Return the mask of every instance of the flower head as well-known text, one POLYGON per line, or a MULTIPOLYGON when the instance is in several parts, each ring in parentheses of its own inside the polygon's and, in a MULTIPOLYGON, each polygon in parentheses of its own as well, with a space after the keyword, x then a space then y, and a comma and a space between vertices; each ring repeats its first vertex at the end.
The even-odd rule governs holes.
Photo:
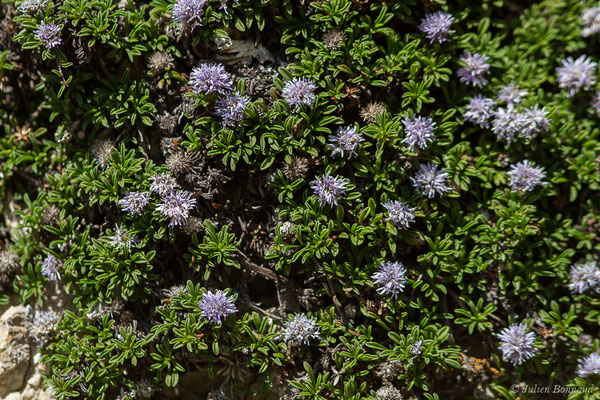
POLYGON ((344 32, 334 29, 329 29, 322 37, 322 42, 326 48, 332 51, 336 51, 341 48, 341 44, 347 40, 347 38, 344 32))
POLYGON ((172 176, 166 173, 163 173, 150 178, 153 182, 150 186, 150 191, 157 193, 161 196, 166 196, 172 194, 179 186, 178 184, 172 176))
POLYGON ((406 283, 406 270, 401 262, 391 262, 387 261, 379 265, 378 272, 374 273, 372 276, 373 281, 380 286, 377 290, 378 293, 391 296, 394 299, 403 291, 406 283))
POLYGON ((417 148, 422 150, 426 148, 429 143, 433 141, 435 137, 433 133, 436 125, 431 119, 426 117, 417 116, 411 119, 405 117, 402 121, 404 125, 404 129, 406 136, 401 142, 408 144, 409 151, 413 151, 417 148))
POLYGON ((314 103, 316 96, 313 92, 317 89, 317 85, 305 78, 299 78, 295 77, 292 81, 288 81, 285 85, 282 92, 282 96, 285 101, 296 110, 300 109, 301 105, 309 107, 314 103))
POLYGON ((510 144, 514 138, 520 131, 523 125, 523 115, 517 112, 514 106, 510 105, 506 108, 499 108, 491 114, 495 117, 492 121, 492 130, 497 136, 497 140, 502 140, 510 144))
POLYGON ((489 120, 493 114, 493 108, 496 104, 494 100, 483 96, 481 94, 477 94, 471 99, 469 103, 466 107, 464 114, 465 119, 484 128, 489 128, 489 120))
POLYGON ((438 171, 438 167, 432 163, 428 163, 426 164, 420 164, 420 169, 412 179, 414 185, 418 192, 431 199, 437 195, 442 195, 451 190, 448 184, 448 174, 443 169, 438 171))
POLYGON ((44 10, 48 1, 49 0, 23 0, 17 8, 21 13, 28 14, 33 14, 44 10))
POLYGON ((173 60, 174 62, 173 56, 166 51, 154 51, 150 56, 148 60, 148 65, 151 71, 155 74, 159 73, 173 67, 173 60))
POLYGON ((386 110, 384 105, 382 103, 374 102, 370 102, 369 104, 361 108, 359 114, 362 119, 367 123, 374 123, 376 120, 376 116, 382 114, 386 110))
POLYGON ((507 85, 503 86, 500 90, 497 97, 500 102, 504 102, 508 104, 519 104, 523 97, 527 96, 528 92, 526 90, 522 90, 517 87, 515 82, 512 82, 507 85))
POLYGON ((534 357, 537 352, 537 348, 535 346, 535 334, 531 332, 527 332, 528 328, 525 324, 519 323, 521 324, 513 324, 502 330, 500 334, 497 335, 501 342, 500 349, 503 353, 503 358, 506 359, 515 366, 519 365, 528 359, 534 357))
POLYGON ((136 215, 142 213, 143 209, 149 204, 150 200, 150 194, 147 192, 126 192, 125 196, 118 202, 124 211, 129 213, 132 215, 136 215))
POLYGON ((415 355, 421 354, 421 350, 422 342, 420 339, 412 344, 410 349, 409 352, 410 354, 415 355))
POLYGON ((117 249, 121 249, 126 248, 124 249, 130 250, 132 246, 136 244, 134 236, 130 234, 127 230, 120 226, 116 226, 112 236, 108 236, 109 242, 111 245, 117 249))
POLYGON ((191 70, 189 84, 192 88, 192 91, 197 94, 207 94, 215 92, 221 94, 225 94, 232 89, 232 76, 227 72, 222 64, 204 64, 191 70))
POLYGON ((582 89, 587 90, 591 88, 596 82, 597 63, 592 61, 588 57, 587 55, 583 55, 575 60, 571 57, 562 60, 562 67, 558 67, 556 71, 558 76, 559 87, 568 90, 568 97, 571 97, 582 89))
POLYGON ((63 264, 61 260, 50 254, 48 254, 46 258, 40 263, 41 270, 41 274, 49 280, 52 281, 58 281, 61 277, 58 269, 62 267, 63 264))
POLYGON ((293 345, 302 345, 300 344, 308 345, 310 340, 319 338, 319 327, 316 320, 309 318, 304 314, 297 314, 292 320, 287 322, 284 324, 283 339, 286 342, 292 342, 293 345))
POLYGON ((414 222, 415 218, 414 211, 417 209, 409 207, 407 203, 398 201, 388 201, 382 205, 387 209, 389 220, 393 222, 396 226, 406 230, 409 227, 410 223, 414 222))
POLYGON ((465 52, 465 54, 459 59, 467 65, 458 70, 457 73, 461 82, 477 87, 484 87, 488 82, 484 75, 485 74, 489 73, 490 64, 487 64, 488 56, 475 53, 465 52))
POLYGON ((547 112, 545 107, 540 108, 536 105, 529 108, 520 114, 521 123, 520 136, 527 138, 533 138, 539 133, 547 131, 550 125, 550 120, 547 116, 547 112))
POLYGON ((349 126, 339 128, 336 135, 331 135, 329 138, 329 142, 328 147, 332 149, 332 155, 340 154, 343 157, 351 158, 357 154, 356 151, 363 140, 362 135, 358 132, 356 127, 349 126))
POLYGON ((311 182, 311 187, 319 198, 319 202, 323 205, 327 204, 331 206, 338 206, 338 200, 344 196, 346 190, 347 182, 345 178, 338 176, 332 176, 328 173, 325 174, 311 182))
POLYGON ((250 102, 250 97, 244 96, 235 93, 233 94, 228 94, 218 99, 216 104, 215 111, 216 115, 220 117, 223 121, 224 126, 233 127, 243 120, 245 110, 250 102))
POLYGON ((600 375, 600 353, 593 353, 588 356, 578 360, 579 364, 576 372, 579 377, 585 378, 591 375, 600 375))
POLYGON ((596 262, 592 261, 593 262, 587 262, 583 264, 576 264, 571 267, 570 276, 570 282, 568 287, 571 292, 581 294, 591 289, 600 294, 600 270, 596 262))
POLYGON ((42 311, 36 314, 30 326, 30 336, 34 338, 35 341, 41 345, 44 345, 48 339, 49 335, 56 329, 61 317, 62 316, 53 311, 42 311))
POLYGON ((237 312, 237 309, 234 303, 233 297, 228 297, 223 290, 218 290, 214 292, 209 291, 204 295, 199 303, 199 306, 202 312, 201 316, 208 319, 213 323, 221 324, 224 319, 230 314, 237 312))
POLYGON ((166 217, 171 219, 169 226, 179 226, 185 224, 189 216, 189 211, 195 207, 196 199, 192 197, 192 193, 184 190, 179 190, 162 197, 162 203, 157 205, 156 209, 166 217))
POLYGON ((42 43, 47 49, 51 49, 61 44, 62 40, 59 35, 60 33, 60 27, 53 23, 49 23, 49 24, 44 21, 42 21, 38 27, 34 32, 35 38, 42 42, 42 43))
POLYGON ((441 11, 435 13, 426 15, 421 21, 420 25, 418 27, 419 30, 426 34, 426 38, 432 43, 435 41, 441 43, 447 40, 447 36, 456 31, 449 29, 455 19, 452 15, 441 11))
POLYGON ((207 0, 177 0, 173 8, 172 15, 173 20, 179 24, 182 30, 188 30, 192 31, 197 27, 201 25, 201 20, 207 0))
POLYGON ((537 186, 544 185, 543 179, 546 175, 544 171, 543 167, 536 167, 527 159, 512 166, 510 171, 507 173, 510 179, 509 186, 511 186, 514 191, 523 191, 521 192, 532 191, 537 186))
POLYGON ((600 7, 591 7, 583 10, 581 17, 582 22, 584 27, 582 31, 582 36, 587 37, 594 34, 600 32, 600 7))

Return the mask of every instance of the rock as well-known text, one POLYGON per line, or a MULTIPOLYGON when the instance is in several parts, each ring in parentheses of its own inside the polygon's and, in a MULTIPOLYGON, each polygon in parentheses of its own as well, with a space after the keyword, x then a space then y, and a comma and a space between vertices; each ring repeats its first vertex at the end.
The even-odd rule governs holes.
MULTIPOLYGON (((18 390, 24 386, 26 377, 31 365, 31 351, 27 326, 27 309, 20 305, 8 308, 0 318, 0 398, 10 399, 15 396, 8 397, 8 393, 18 390)), ((16 400, 21 397, 15 397, 16 400)))

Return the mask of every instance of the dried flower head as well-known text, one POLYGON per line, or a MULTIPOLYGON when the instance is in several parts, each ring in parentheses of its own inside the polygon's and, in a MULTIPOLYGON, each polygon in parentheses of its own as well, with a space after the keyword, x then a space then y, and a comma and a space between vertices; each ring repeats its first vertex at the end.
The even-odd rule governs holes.
POLYGON ((190 235, 198 233, 204 230, 204 225, 202 219, 195 217, 190 217, 186 222, 184 226, 183 225, 183 230, 186 234, 190 235))
POLYGON ((63 262, 51 254, 48 254, 46 258, 40 263, 40 267, 41 273, 47 279, 51 281, 58 281, 61 277, 58 269, 62 267, 63 262))
POLYGON ((597 263, 594 261, 593 261, 582 264, 575 264, 571 267, 570 276, 570 282, 568 285, 569 290, 573 293, 581 294, 587 291, 592 290, 597 293, 600 293, 600 270, 597 263))
POLYGON ((345 178, 338 176, 332 176, 328 172, 311 182, 311 186, 321 205, 338 206, 338 200, 344 196, 346 191, 347 183, 345 178))
POLYGON ((371 278, 376 284, 380 286, 377 290, 378 293, 389 296, 394 299, 403 291, 406 283, 406 275, 407 271, 401 262, 394 262, 386 261, 379 265, 377 272, 373 274, 371 278))
POLYGON ((438 171, 438 167, 432 163, 425 164, 420 164, 420 169, 412 180, 413 180, 413 184, 419 193, 429 198, 433 198, 437 195, 442 195, 451 190, 448 184, 448 174, 443 169, 438 171))
POLYGON ((430 40, 430 43, 436 42, 441 43, 447 40, 447 36, 456 31, 449 29, 455 19, 448 13, 439 11, 432 14, 428 14, 422 19, 418 29, 426 34, 426 38, 430 40))
POLYGON ((338 128, 337 133, 329 137, 329 142, 328 147, 333 150, 332 155, 340 154, 343 157, 350 158, 356 155, 356 151, 363 140, 362 136, 354 126, 349 126, 347 127, 342 127, 338 128))
POLYGON ((126 212, 133 215, 141 214, 150 201, 150 194, 147 192, 126 192, 125 196, 119 201, 121 208, 126 212))
POLYGON ((173 67, 173 63, 174 59, 172 55, 171 55, 166 51, 156 51, 151 54, 148 60, 148 65, 150 69, 153 74, 158 74, 164 71, 173 67))
POLYGON ((600 353, 593 353, 588 356, 578 360, 578 367, 576 372, 579 377, 585 378, 591 375, 600 375, 600 353))
POLYGON ((320 337, 319 330, 320 329, 315 319, 309 318, 304 314, 297 314, 292 320, 287 322, 284 324, 283 339, 286 343, 291 341, 292 345, 298 346, 303 344, 308 345, 311 339, 317 339, 320 337))
POLYGON ((295 77, 292 81, 288 81, 284 86, 282 93, 283 99, 293 108, 297 110, 303 105, 308 107, 312 106, 316 98, 314 92, 317 88, 316 84, 306 78, 301 78, 295 77))
POLYGON ((581 18, 583 24, 582 35, 583 37, 587 37, 600 32, 600 6, 588 8, 583 10, 581 18))
POLYGON ((196 200, 189 191, 179 190, 166 195, 162 198, 162 202, 157 205, 156 209, 166 217, 171 219, 169 226, 180 226, 185 224, 189 216, 189 211, 195 208, 196 200))
POLYGON ((44 225, 57 226, 60 221, 60 216, 61 210, 54 204, 48 204, 44 209, 40 215, 40 225, 44 225))
POLYGON ((500 90, 497 97, 499 102, 504 102, 508 104, 519 104, 524 97, 528 95, 528 93, 526 90, 522 90, 518 88, 515 82, 512 82, 507 85, 503 86, 500 90))
POLYGON ((41 311, 35 315, 32 322, 31 322, 29 334, 42 348, 47 341, 50 334, 55 331, 62 316, 53 311, 41 311))
POLYGON ((197 154, 185 151, 179 150, 180 151, 175 151, 166 158, 165 164, 170 172, 175 176, 179 176, 191 173, 196 167, 198 160, 197 154))
POLYGON ((201 317, 206 318, 213 323, 222 324, 222 321, 230 314, 237 312, 237 309, 234 303, 233 297, 228 297, 223 290, 218 290, 214 292, 209 291, 204 295, 199 303, 199 306, 202 312, 201 317))
POLYGON ((557 68, 559 87, 568 90, 567 97, 572 97, 581 90, 589 90, 596 82, 597 63, 592 61, 588 57, 587 55, 583 55, 575 60, 571 57, 561 60, 562 66, 557 68))
POLYGON ((188 30, 191 31, 202 25, 202 18, 207 0, 177 0, 173 7, 172 16, 173 20, 178 23, 182 31, 188 30))
POLYGON ((285 177, 290 180, 293 181, 306 178, 309 168, 309 162, 307 158, 294 155, 290 157, 290 162, 285 164, 283 168, 283 172, 285 177))
POLYGON ((191 86, 193 92, 197 94, 205 93, 204 94, 216 93, 225 94, 232 90, 232 76, 227 72, 222 64, 204 64, 199 67, 193 69, 190 75, 189 85, 191 86))
POLYGON ((431 119, 426 117, 417 116, 412 118, 404 118, 402 121, 404 125, 405 137, 402 142, 407 144, 409 149, 411 152, 418 148, 422 150, 426 148, 430 142, 432 142, 435 138, 433 131, 437 125, 431 119))
POLYGON ((376 400, 402 400, 402 393, 396 388, 390 384, 386 384, 378 389, 376 392, 376 400))
POLYGON ((371 102, 366 106, 361 108, 360 113, 360 117, 367 123, 374 123, 376 120, 376 116, 382 114, 386 110, 384 104, 376 102, 371 102))
POLYGON ((465 54, 460 57, 461 61, 467 65, 458 70, 457 73, 461 82, 477 87, 484 87, 488 82, 484 75, 489 73, 490 64, 487 63, 489 58, 488 56, 475 53, 465 52, 465 54))
POLYGON ((236 127, 244 119, 245 111, 250 102, 250 98, 236 93, 229 93, 218 99, 215 108, 215 112, 222 120, 225 127, 236 127))
POLYGON ((329 29, 322 37, 322 42, 326 48, 332 51, 336 51, 340 49, 342 44, 347 40, 345 33, 335 29, 329 29))
POLYGON ((52 22, 48 24, 43 20, 34 32, 35 38, 41 42, 45 48, 50 49, 54 48, 62 43, 62 39, 60 37, 60 27, 52 22))
POLYGON ((45 10, 48 0, 23 0, 17 8, 21 13, 28 14, 34 14, 45 10))
POLYGON ((518 324, 513 324, 501 331, 502 332, 496 336, 501 340, 500 350, 502 351, 504 359, 509 361, 515 366, 519 365, 528 359, 534 357, 537 352, 537 348, 535 346, 535 334, 532 332, 528 332, 528 328, 525 324, 522 323, 518 324))
POLYGON ((20 257, 11 248, 7 248, 0 251, 0 285, 8 283, 11 279, 13 275, 18 269, 20 265, 20 257))
POLYGON ((166 173, 163 173, 150 178, 152 181, 150 188, 151 191, 159 194, 159 195, 164 197, 173 193, 175 189, 179 188, 179 185, 172 176, 166 173))
POLYGON ((515 191, 523 191, 521 192, 532 191, 537 186, 544 185, 543 179, 546 175, 544 171, 543 167, 536 167, 527 159, 512 166, 510 171, 507 173, 510 179, 509 186, 515 191))
POLYGON ((398 227, 402 229, 407 229, 411 223, 415 221, 415 216, 414 211, 417 209, 409 207, 407 203, 398 201, 388 201, 382 205, 387 209, 388 215, 388 219, 394 223, 398 227))
POLYGON ((464 113, 465 119, 484 128, 489 128, 489 120, 493 114, 493 108, 496 104, 494 100, 483 96, 481 94, 477 94, 471 99, 469 103, 466 107, 464 113))
POLYGON ((111 153, 113 149, 115 149, 114 143, 110 140, 104 140, 100 139, 96 140, 92 148, 92 153, 97 161, 101 168, 106 169, 110 165, 111 157, 111 153))
POLYGON ((133 247, 136 243, 134 236, 129 232, 121 226, 116 226, 114 230, 113 235, 107 237, 110 245, 117 249, 126 249, 130 252, 132 245, 133 247))

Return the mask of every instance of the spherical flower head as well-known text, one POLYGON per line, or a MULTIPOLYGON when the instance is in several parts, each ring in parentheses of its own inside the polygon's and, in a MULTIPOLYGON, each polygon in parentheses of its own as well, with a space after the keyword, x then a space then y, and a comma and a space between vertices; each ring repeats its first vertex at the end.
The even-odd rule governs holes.
POLYGON ((483 76, 489 72, 490 64, 487 64, 488 56, 475 53, 466 52, 463 56, 460 57, 461 61, 467 65, 458 70, 457 73, 461 82, 480 88, 486 85, 489 81, 483 76))
POLYGON ((374 273, 371 278, 376 284, 380 286, 377 290, 378 293, 389 296, 394 299, 403 291, 406 283, 406 270, 401 262, 391 262, 387 261, 379 265, 378 272, 374 273))
POLYGON ((517 112, 515 108, 511 105, 506 108, 499 108, 492 113, 494 117, 492 124, 492 130, 497 136, 497 140, 501 140, 510 144, 514 138, 521 130, 524 122, 522 114, 517 112))
POLYGON ((62 316, 53 311, 42 311, 37 313, 31 323, 29 333, 31 337, 33 337, 36 342, 41 345, 44 345, 47 340, 49 335, 56 329, 61 317, 62 316))
POLYGON ((404 118, 402 121, 404 125, 404 129, 406 136, 401 142, 408 144, 409 151, 413 151, 417 148, 422 150, 426 148, 428 144, 435 139, 433 132, 436 126, 436 125, 431 119, 426 117, 417 116, 412 118, 404 118))
POLYGON ((430 40, 430 43, 436 42, 441 43, 447 40, 447 36, 456 31, 449 29, 455 19, 452 15, 441 11, 435 13, 426 15, 421 21, 420 25, 418 27, 419 30, 426 34, 426 38, 430 40))
POLYGON ((116 226, 114 230, 113 236, 108 236, 108 238, 110 245, 117 249, 124 249, 131 250, 131 247, 135 245, 136 243, 134 236, 130 234, 127 230, 120 226, 116 226))
POLYGON ((322 42, 326 48, 332 51, 336 51, 341 48, 341 44, 345 42, 347 38, 344 32, 339 31, 335 29, 329 29, 322 37, 322 42))
POLYGON ((321 205, 338 206, 338 200, 344 196, 346 190, 347 182, 345 178, 338 176, 332 176, 328 173, 326 173, 322 176, 317 178, 311 182, 311 187, 318 198, 321 205))
POLYGON ((60 33, 60 27, 53 23, 49 23, 49 24, 44 21, 42 21, 38 27, 34 32, 34 37, 38 40, 43 44, 46 49, 51 49, 61 44, 62 40, 59 35, 60 33))
POLYGON ((583 55, 575 60, 571 57, 562 60, 562 67, 557 68, 559 87, 568 90, 568 97, 572 97, 582 89, 587 90, 591 88, 596 82, 597 63, 592 61, 588 57, 587 55, 583 55))
POLYGON ((387 209, 388 215, 388 219, 394 223, 398 227, 402 229, 407 229, 411 223, 415 221, 415 216, 414 211, 417 209, 409 207, 407 203, 398 201, 388 201, 382 205, 387 209))
POLYGON ((150 193, 146 192, 126 192, 125 196, 119 201, 121 208, 126 212, 133 215, 141 214, 144 208, 149 204, 150 200, 150 193))
POLYGON ((600 32, 600 7, 593 7, 585 9, 582 13, 581 18, 583 23, 582 36, 587 37, 600 32))
POLYGON ((381 114, 386 110, 384 105, 380 103, 376 102, 370 102, 369 104, 361 108, 359 114, 363 121, 367 123, 373 123, 376 121, 376 117, 381 114))
POLYGON ((508 104, 518 104, 521 102, 522 98, 528 95, 528 93, 526 90, 522 90, 518 88, 515 82, 512 82, 507 85, 503 86, 500 90, 498 94, 498 101, 507 103, 508 104))
POLYGON ((191 86, 193 92, 197 94, 205 93, 204 94, 216 93, 225 94, 232 90, 232 76, 227 72, 222 64, 204 64, 199 67, 193 69, 190 75, 189 85, 191 86))
POLYGON ((571 292, 581 294, 590 290, 592 290, 597 293, 600 293, 600 270, 596 262, 587 262, 583 264, 576 264, 571 267, 570 276, 570 282, 568 287, 571 292))
POLYGON ((216 115, 222 119, 224 126, 229 127, 235 127, 243 120, 245 111, 250 101, 249 97, 240 95, 236 93, 234 94, 228 94, 217 100, 215 111, 216 115))
POLYGON ((175 179, 170 175, 166 173, 163 173, 150 178, 152 181, 150 188, 151 191, 157 193, 163 197, 172 194, 179 186, 175 179))
POLYGON ((306 78, 299 78, 295 77, 292 81, 288 81, 284 86, 282 93, 283 98, 293 109, 298 110, 303 105, 308 107, 312 106, 316 98, 314 92, 317 88, 316 84, 306 78))
POLYGON ((180 25, 181 29, 193 31, 197 27, 201 25, 201 21, 207 0, 177 0, 173 8, 172 15, 173 20, 180 25))
POLYGON ((295 316, 292 320, 285 323, 284 325, 283 340, 297 346, 303 344, 308 346, 310 339, 317 339, 320 337, 319 332, 319 327, 316 320, 308 317, 304 314, 300 314, 295 316))
POLYGON ((437 195, 442 195, 451 190, 448 184, 448 174, 443 169, 438 171, 438 167, 432 163, 428 163, 426 164, 420 164, 420 169, 412 179, 415 187, 419 193, 429 198, 433 198, 437 195))
POLYGON ((464 113, 465 119, 484 128, 489 128, 489 120, 493 114, 493 108, 496 104, 494 100, 483 96, 481 94, 477 94, 471 99, 469 103, 466 107, 464 113))
POLYGON ((195 207, 196 199, 192 197, 192 193, 184 190, 179 190, 167 195, 162 198, 162 203, 158 204, 156 208, 158 211, 166 217, 171 219, 169 226, 179 226, 184 225, 189 217, 189 211, 195 207))
POLYGON ((228 297, 223 290, 218 290, 214 292, 209 291, 204 295, 199 303, 199 306, 202 312, 200 316, 216 324, 222 324, 222 321, 230 314, 232 314, 238 311, 234 303, 233 297, 228 297))
POLYGON ((578 360, 579 365, 576 372, 579 377, 585 378, 591 375, 600 375, 600 354, 596 353, 593 353, 588 356, 578 360))
POLYGON ((42 11, 46 8, 46 4, 49 0, 23 0, 17 8, 21 13, 28 14, 34 14, 38 12, 42 11))
POLYGON ((421 340, 417 340, 419 341, 414 342, 411 346, 409 353, 413 355, 417 355, 421 354, 422 350, 421 352, 422 341, 421 340))
POLYGON ((356 155, 356 151, 363 140, 362 135, 358 132, 357 127, 349 126, 347 127, 340 127, 335 135, 331 135, 329 138, 330 143, 328 145, 329 148, 333 150, 332 155, 340 154, 343 157, 350 158, 356 155))
POLYGON ((536 167, 527 159, 512 166, 510 171, 507 173, 510 179, 509 184, 514 191, 519 191, 523 192, 532 191, 537 186, 546 184, 543 180, 546 175, 543 167, 536 167))
POLYGON ((46 258, 40 263, 41 270, 41 274, 47 279, 51 281, 58 281, 61 277, 58 269, 62 267, 63 264, 61 260, 50 254, 48 254, 46 258))
POLYGON ((540 133, 547 131, 550 125, 550 120, 547 116, 547 111, 544 107, 540 108, 536 105, 529 108, 520 114, 521 129, 520 130, 520 136, 530 139, 536 136, 540 133))
POLYGON ((521 324, 513 324, 501 331, 501 333, 497 335, 501 342, 500 349, 503 353, 503 358, 516 366, 521 364, 528 359, 534 357, 537 352, 537 348, 535 346, 535 334, 532 332, 528 332, 528 328, 525 324, 519 323, 521 324))

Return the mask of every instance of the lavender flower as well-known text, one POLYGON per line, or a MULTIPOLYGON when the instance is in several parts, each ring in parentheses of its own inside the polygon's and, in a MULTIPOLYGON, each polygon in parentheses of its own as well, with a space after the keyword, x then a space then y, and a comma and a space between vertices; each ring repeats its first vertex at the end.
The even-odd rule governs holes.
POLYGON ((169 226, 177 226, 184 225, 189 216, 189 211, 195 207, 196 201, 192 196, 192 193, 184 190, 179 190, 163 197, 163 202, 157 205, 156 209, 166 217, 171 218, 169 226))
POLYGON ((61 44, 62 40, 59 35, 60 33, 60 27, 53 23, 49 23, 49 24, 44 21, 42 21, 38 27, 34 32, 35 38, 42 42, 42 43, 47 49, 51 49, 61 44))
MULTIPOLYGON (((221 10, 225 10, 226 14, 227 13, 226 6, 226 4, 228 0, 219 0, 221 4, 219 8, 221 10)), ((239 0, 234 0, 234 3, 237 4, 239 3, 239 0)))
POLYGON ((311 187, 316 195, 318 196, 320 204, 323 205, 327 204, 331 206, 338 206, 338 200, 344 196, 347 184, 345 178, 338 176, 332 176, 328 173, 326 173, 322 176, 317 178, 311 182, 311 187))
POLYGON ((429 118, 419 116, 411 118, 404 118, 402 121, 404 125, 404 129, 406 136, 401 142, 408 144, 409 151, 414 151, 417 147, 422 150, 426 148, 428 144, 433 141, 435 137, 433 133, 436 126, 436 124, 429 118))
POLYGON ((25 0, 16 8, 21 12, 25 14, 34 14, 45 9, 47 4, 48 0, 25 0))
POLYGON ((442 195, 452 189, 447 185, 448 175, 443 169, 438 171, 437 166, 432 163, 428 163, 426 164, 420 164, 420 169, 412 179, 415 187, 422 195, 432 198, 438 195, 442 195))
POLYGON ((388 218, 397 226, 403 229, 407 229, 409 227, 410 223, 414 222, 415 218, 414 211, 417 209, 409 207, 407 203, 398 201, 388 201, 382 205, 386 208, 388 214, 388 218))
POLYGON ((430 40, 430 43, 437 41, 441 43, 447 40, 447 36, 456 31, 448 29, 455 20, 452 15, 441 11, 435 13, 426 15, 421 21, 421 23, 418 27, 419 30, 426 34, 426 38, 430 40))
POLYGON ((62 267, 63 264, 61 260, 50 254, 48 254, 46 258, 40 264, 41 270, 41 274, 49 280, 52 281, 58 281, 61 277, 58 269, 62 267))
POLYGON ((533 138, 539 133, 547 131, 549 127, 550 123, 545 107, 540 108, 536 105, 527 109, 520 115, 521 125, 520 136, 527 138, 533 138))
POLYGON ((182 30, 188 30, 192 31, 197 27, 201 25, 201 20, 207 0, 177 0, 173 8, 172 14, 173 20, 179 24, 182 30))
POLYGON ((583 264, 576 264, 571 267, 570 276, 571 281, 568 286, 569 290, 573 293, 581 294, 591 289, 593 289, 596 293, 600 293, 600 270, 596 262, 592 261, 593 262, 587 262, 583 264))
POLYGON ((314 103, 316 96, 313 92, 317 89, 317 85, 305 78, 299 78, 295 77, 292 81, 288 81, 285 85, 282 92, 282 96, 285 101, 296 110, 300 109, 301 105, 309 107, 314 103))
POLYGON ((499 92, 497 97, 499 101, 504 102, 508 104, 519 104, 523 97, 527 96, 528 92, 525 90, 521 90, 517 87, 515 82, 512 82, 507 85, 502 87, 499 92))
POLYGON ((600 354, 596 353, 593 353, 588 356, 578 360, 579 365, 576 372, 579 377, 585 378, 591 375, 600 375, 600 354))
POLYGON ((535 334, 531 332, 527 332, 528 328, 525 324, 519 323, 521 324, 513 324, 502 330, 500 334, 497 335, 501 342, 500 349, 503 353, 503 358, 506 359, 515 366, 522 364, 526 360, 534 357, 537 352, 537 348, 535 346, 535 334))
POLYGON ((207 94, 215 92, 221 94, 225 94, 232 89, 232 76, 227 72, 222 64, 204 64, 199 67, 193 69, 190 75, 189 85, 192 87, 192 91, 197 94, 207 94))
POLYGON ((283 340, 286 342, 292 342, 292 344, 297 346, 303 344, 308 346, 310 339, 317 339, 320 337, 319 332, 319 327, 315 319, 309 318, 304 314, 300 314, 295 316, 292 320, 285 323, 284 325, 283 340))
POLYGON ((582 36, 587 37, 596 33, 600 32, 600 7, 592 7, 586 9, 582 12, 581 19, 583 23, 584 27, 582 31, 582 36))
POLYGON ((149 178, 153 181, 150 187, 150 191, 157 193, 163 197, 172 194, 176 188, 180 188, 178 184, 172 176, 166 173, 162 173, 162 174, 149 178))
POLYGON ((224 126, 233 127, 243 120, 245 110, 250 102, 250 97, 240 95, 236 93, 234 94, 228 94, 217 100, 215 111, 216 115, 220 117, 223 121, 224 126))
POLYGON ((495 105, 495 101, 489 98, 485 97, 480 94, 477 94, 471 99, 469 103, 466 107, 464 114, 465 119, 484 128, 489 128, 489 120, 493 113, 493 108, 495 105))
POLYGON ((150 194, 146 192, 126 192, 125 196, 118 202, 124 211, 129 213, 132 215, 136 215, 141 213, 145 207, 149 204, 150 200, 150 194))
POLYGON ((546 184, 541 180, 546 177, 543 167, 535 167, 528 159, 511 166, 511 171, 507 172, 510 179, 509 186, 511 186, 514 191, 523 191, 521 192, 532 191, 537 186, 546 184))
POLYGON ((597 63, 592 61, 588 57, 587 55, 582 55, 576 61, 571 57, 562 60, 562 67, 557 68, 559 87, 568 90, 568 97, 571 97, 582 89, 587 90, 596 83, 596 73, 597 63))
POLYGON ((213 293, 209 291, 203 295, 202 299, 199 303, 199 306, 202 312, 201 316, 208 319, 213 323, 221 324, 224 319, 230 314, 237 312, 237 309, 234 303, 233 297, 228 297, 223 290, 218 290, 213 293))
POLYGON ((350 158, 356 155, 356 151, 363 140, 362 135, 358 132, 356 127, 350 126, 344 128, 340 127, 337 132, 337 134, 329 137, 329 142, 328 147, 332 149, 332 155, 340 154, 341 156, 350 158))
POLYGON ((409 348, 409 353, 413 355, 417 355, 421 354, 422 350, 421 352, 422 341, 420 339, 412 344, 410 350, 409 348))
POLYGON ((490 64, 487 64, 488 56, 475 53, 466 52, 460 59, 467 65, 458 70, 457 73, 461 82, 477 87, 484 87, 488 82, 486 78, 482 75, 489 73, 490 64))
POLYGON ((395 299, 399 293, 403 291, 406 283, 406 270, 401 262, 391 262, 387 261, 379 265, 378 272, 374 273, 371 278, 374 282, 380 286, 377 290, 377 292, 384 295, 388 295, 395 299))
POLYGON ((109 242, 111 245, 117 249, 121 249, 125 248, 129 251, 132 246, 136 244, 134 237, 127 230, 120 226, 116 226, 114 232, 112 236, 108 236, 109 242))
POLYGON ((592 101, 592 106, 597 115, 600 116, 600 91, 597 91, 592 101))
POLYGON ((493 112, 494 118, 492 122, 492 130, 497 136, 497 140, 502 140, 510 144, 516 135, 520 132, 523 125, 523 115, 517 112, 515 108, 511 105, 506 108, 498 108, 498 110, 493 112))

